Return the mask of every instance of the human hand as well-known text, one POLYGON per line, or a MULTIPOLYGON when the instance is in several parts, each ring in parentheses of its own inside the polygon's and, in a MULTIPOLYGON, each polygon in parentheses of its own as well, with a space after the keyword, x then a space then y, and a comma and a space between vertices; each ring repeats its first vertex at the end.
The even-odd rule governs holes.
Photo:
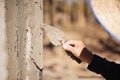
POLYGON ((68 51, 72 52, 73 54, 74 55, 78 58, 84 62, 90 63, 92 61, 93 55, 86 47, 84 43, 83 42, 79 40, 80 41, 76 40, 69 40, 71 41, 67 41, 67 42, 63 44, 63 48, 68 51))

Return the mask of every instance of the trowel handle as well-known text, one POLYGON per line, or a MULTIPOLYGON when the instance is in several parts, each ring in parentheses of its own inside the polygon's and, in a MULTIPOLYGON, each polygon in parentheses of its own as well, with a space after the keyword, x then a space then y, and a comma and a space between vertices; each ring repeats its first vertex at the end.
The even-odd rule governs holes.
POLYGON ((77 62, 79 65, 81 62, 81 60, 75 56, 69 51, 66 51, 66 52, 70 57, 71 55, 71 58, 77 62))

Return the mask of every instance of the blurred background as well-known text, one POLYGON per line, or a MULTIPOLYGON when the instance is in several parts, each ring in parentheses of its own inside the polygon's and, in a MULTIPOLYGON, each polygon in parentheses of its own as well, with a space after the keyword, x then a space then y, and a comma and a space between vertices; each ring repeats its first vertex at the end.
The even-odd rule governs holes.
MULTIPOLYGON (((94 53, 108 59, 108 60, 118 62, 120 63, 120 43, 119 43, 110 36, 101 26, 97 21, 93 15, 91 11, 87 2, 88 1, 82 0, 43 0, 44 6, 44 23, 45 23, 60 29, 65 32, 65 40, 67 41, 72 39, 81 40, 85 43, 89 50, 90 50, 94 53)), ((101 76, 88 70, 87 69, 87 64, 85 63, 78 64, 74 61, 68 56, 66 54, 62 47, 63 46, 55 46, 51 44, 46 34, 44 34, 44 59, 44 71, 43 76, 44 80, 104 80, 101 76)))

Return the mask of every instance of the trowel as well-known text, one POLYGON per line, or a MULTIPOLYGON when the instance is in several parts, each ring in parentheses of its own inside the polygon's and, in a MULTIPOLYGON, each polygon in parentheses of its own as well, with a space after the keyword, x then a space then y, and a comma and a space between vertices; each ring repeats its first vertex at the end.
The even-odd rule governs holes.
MULTIPOLYGON (((56 46, 63 45, 65 42, 64 36, 64 32, 63 31, 59 29, 46 24, 42 24, 41 28, 46 32, 49 39, 52 44, 56 46)), ((72 56, 70 57, 78 63, 81 63, 81 60, 72 54, 71 52, 67 51, 65 52, 70 56, 72 56)), ((71 44, 71 46, 72 46, 72 45, 71 44)))

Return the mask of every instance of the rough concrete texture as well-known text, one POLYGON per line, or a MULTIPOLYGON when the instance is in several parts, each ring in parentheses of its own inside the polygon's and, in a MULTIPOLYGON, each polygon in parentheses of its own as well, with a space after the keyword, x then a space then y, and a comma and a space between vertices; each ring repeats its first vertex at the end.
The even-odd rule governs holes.
POLYGON ((105 28, 109 30, 109 32, 113 33, 117 38, 119 38, 120 41, 120 16, 119 18, 120 14, 120 0, 92 0, 93 9, 94 9, 96 15, 100 21, 105 27, 105 28))
MULTIPOLYGON (((43 33, 40 27, 41 22, 42 24, 43 18, 43 7, 42 0, 6 0, 6 6, 1 5, 1 2, 0 2, 0 14, 3 14, 2 16, 6 15, 6 27, 5 29, 5 24, 3 24, 2 29, 0 29, 0 35, 1 35, 3 35, 1 39, 1 36, 0 37, 0 46, 1 44, 0 51, 4 50, 4 54, 6 50, 7 51, 8 51, 9 58, 8 67, 8 78, 6 79, 5 78, 3 79, 0 78, 1 80, 38 80, 42 80, 43 63, 42 59, 43 47, 43 33), (1 9, 5 9, 4 8, 6 9, 6 13, 2 13, 1 11, 5 11, 1 9), (5 40, 8 43, 6 44, 5 45, 5 40), (4 38, 6 37, 7 39, 4 38), (5 46, 5 51, 4 49, 5 46)), ((4 60, 0 60, 1 61, 5 64, 5 62, 7 57, 3 55, 0 59, 4 58, 4 60)), ((5 21, 4 16, 3 18, 0 18, 0 23, 5 21)), ((6 67, 3 66, 4 69, 3 70, 6 70, 6 67)), ((5 74, 5 76, 7 76, 7 72, 5 74)), ((3 1, 5 0, 0 0, 3 1)), ((2 56, 2 53, 1 54, 2 56)), ((0 16, 1 17, 1 15, 0 16)))
POLYGON ((5 1, 4 0, 0 0, 0 80, 6 80, 8 76, 7 64, 8 62, 8 56, 6 48, 6 30, 5 17, 5 7, 4 9, 5 5, 5 1))

